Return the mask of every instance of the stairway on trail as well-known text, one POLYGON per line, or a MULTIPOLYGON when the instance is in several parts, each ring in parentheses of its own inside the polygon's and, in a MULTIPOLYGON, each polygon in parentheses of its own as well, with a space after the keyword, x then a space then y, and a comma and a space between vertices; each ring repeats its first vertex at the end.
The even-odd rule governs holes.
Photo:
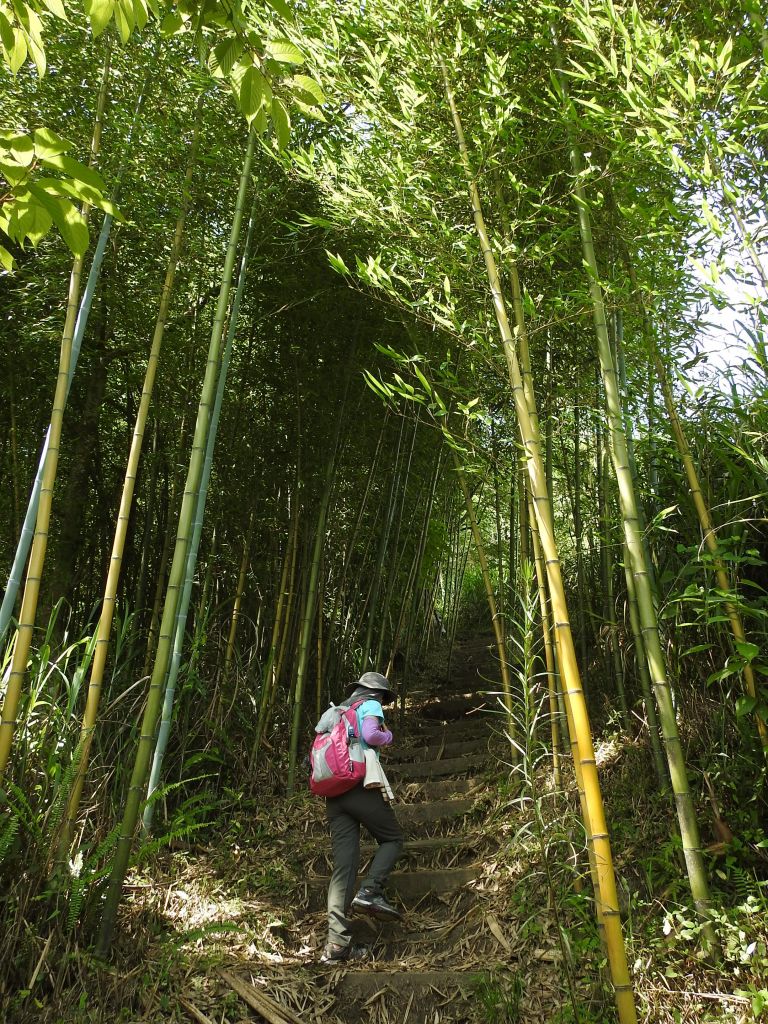
MULTIPOLYGON (((465 649, 458 682, 435 693, 409 698, 405 727, 395 731, 395 745, 383 761, 396 796, 395 809, 406 836, 406 850, 388 882, 387 896, 405 912, 401 922, 380 922, 367 916, 353 918, 354 940, 370 948, 372 960, 318 969, 317 984, 337 998, 333 1010, 337 1020, 350 1024, 361 1020, 410 1024, 483 1020, 474 1011, 479 980, 490 971, 509 969, 511 945, 493 914, 494 864, 499 844, 486 826, 487 796, 507 771, 500 762, 510 760, 497 698, 478 689, 477 663, 489 659, 487 645, 478 651, 465 649)), ((306 925, 313 930, 320 950, 325 939, 326 921, 324 911, 331 864, 323 807, 319 805, 313 829, 319 840, 307 864, 306 925)), ((363 841, 361 875, 375 844, 363 841)))

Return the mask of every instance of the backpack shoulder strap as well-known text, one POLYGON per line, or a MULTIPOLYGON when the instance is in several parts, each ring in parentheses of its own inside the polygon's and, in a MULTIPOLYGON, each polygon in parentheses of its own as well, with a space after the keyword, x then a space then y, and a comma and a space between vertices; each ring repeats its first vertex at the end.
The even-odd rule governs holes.
POLYGON ((355 737, 359 738, 357 710, 360 706, 366 702, 366 698, 355 702, 346 709, 344 713, 344 717, 353 728, 355 737))

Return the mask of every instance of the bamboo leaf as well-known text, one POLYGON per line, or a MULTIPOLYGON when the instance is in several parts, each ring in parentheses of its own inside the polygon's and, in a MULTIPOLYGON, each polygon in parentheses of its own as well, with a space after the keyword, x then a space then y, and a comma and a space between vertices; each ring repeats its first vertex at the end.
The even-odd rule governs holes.
POLYGON ((100 192, 105 191, 106 187, 101 175, 92 168, 86 166, 75 160, 60 153, 42 159, 41 163, 48 168, 61 171, 69 177, 81 181, 100 192))
POLYGON ((717 57, 717 69, 722 72, 727 72, 733 48, 733 41, 730 36, 726 41, 717 57))
POLYGON ((306 58, 299 48, 294 44, 288 40, 283 38, 279 38, 270 41, 267 45, 268 56, 280 63, 292 64, 299 65, 304 63, 306 58))
POLYGON ((747 663, 751 662, 751 661, 760 654, 759 648, 756 644, 746 641, 735 640, 734 645, 738 652, 747 663))
POLYGON ((424 387, 427 394, 432 395, 432 388, 428 380, 423 373, 415 363, 413 366, 413 370, 415 374, 424 387))
POLYGON ((88 248, 89 238, 87 226, 83 217, 71 201, 51 195, 35 184, 30 184, 29 188, 32 195, 40 201, 51 215, 65 242, 76 257, 82 257, 88 248))
POLYGON ((284 150, 288 145, 290 138, 290 120, 288 111, 283 101, 275 96, 272 101, 271 110, 273 123, 276 137, 279 149, 284 150))
POLYGON ((13 256, 0 244, 0 263, 8 272, 12 272, 14 261, 13 256))
POLYGON ((343 260, 339 255, 335 255, 328 250, 325 251, 332 268, 337 272, 344 275, 348 275, 350 272, 343 260))
POLYGON ((290 79, 288 83, 292 88, 296 86, 298 98, 303 102, 310 106, 315 104, 320 105, 326 102, 326 98, 320 86, 315 80, 308 76, 304 75, 295 75, 290 79))
POLYGON ((114 12, 115 4, 115 0, 84 0, 84 8, 89 19, 94 36, 97 37, 103 32, 110 22, 114 12))
POLYGON ((743 695, 736 699, 736 714, 739 718, 744 717, 752 713, 758 704, 758 698, 747 695, 743 695))
POLYGON ((34 131, 34 150, 37 157, 42 160, 49 159, 57 156, 65 152, 72 147, 72 143, 58 135, 48 128, 41 128, 34 131))
POLYGON ((242 77, 239 92, 239 102, 241 111, 248 121, 252 120, 261 107, 265 96, 265 80, 259 69, 252 65, 247 67, 242 77))

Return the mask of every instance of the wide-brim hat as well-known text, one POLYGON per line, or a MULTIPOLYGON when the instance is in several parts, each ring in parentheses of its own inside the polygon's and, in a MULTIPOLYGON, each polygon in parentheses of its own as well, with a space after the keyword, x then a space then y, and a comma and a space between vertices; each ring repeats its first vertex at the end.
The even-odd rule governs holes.
POLYGON ((396 687, 390 683, 386 676, 374 671, 370 671, 364 673, 359 680, 353 682, 346 688, 350 694, 360 687, 384 695, 385 695, 391 700, 396 699, 396 687))

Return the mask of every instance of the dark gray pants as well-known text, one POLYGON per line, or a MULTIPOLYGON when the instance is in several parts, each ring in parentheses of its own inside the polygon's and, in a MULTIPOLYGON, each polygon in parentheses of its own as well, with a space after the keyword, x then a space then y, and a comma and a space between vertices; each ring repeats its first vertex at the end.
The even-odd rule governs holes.
POLYGON ((404 847, 403 832, 391 807, 384 799, 379 790, 364 790, 362 783, 351 790, 337 797, 327 799, 326 806, 332 841, 334 869, 330 881, 328 895, 328 914, 329 942, 347 946, 352 940, 347 912, 355 893, 355 888, 360 859, 360 824, 364 825, 379 845, 368 872, 361 885, 381 895, 385 882, 404 847))

